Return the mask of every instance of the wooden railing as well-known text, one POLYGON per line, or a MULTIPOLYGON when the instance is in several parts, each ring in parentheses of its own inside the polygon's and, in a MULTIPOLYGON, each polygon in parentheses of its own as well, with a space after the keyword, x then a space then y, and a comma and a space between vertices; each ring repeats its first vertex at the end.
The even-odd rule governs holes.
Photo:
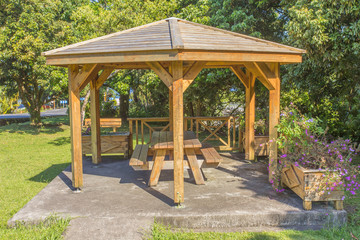
MULTIPOLYGON (((184 131, 194 131, 198 139, 203 143, 208 143, 218 150, 230 151, 242 149, 242 133, 239 126, 240 124, 238 117, 228 116, 230 117, 184 117, 184 131)), ((151 141, 152 133, 155 131, 165 131, 170 129, 169 118, 167 117, 159 117, 157 118, 128 118, 129 124, 129 130, 130 134, 135 141, 135 144, 139 144, 140 140, 142 145, 143 144, 151 141)), ((132 153, 133 145, 131 142, 130 150, 132 153)))

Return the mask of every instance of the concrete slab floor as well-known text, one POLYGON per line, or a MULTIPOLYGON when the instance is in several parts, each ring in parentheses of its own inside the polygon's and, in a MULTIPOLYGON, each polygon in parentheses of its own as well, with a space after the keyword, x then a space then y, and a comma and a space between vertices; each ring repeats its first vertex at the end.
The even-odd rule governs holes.
POLYGON ((289 190, 279 194, 273 191, 268 181, 268 177, 265 163, 248 162, 244 160, 244 155, 240 153, 221 153, 224 159, 223 163, 216 169, 202 169, 206 180, 206 185, 195 185, 194 180, 189 172, 185 169, 185 202, 182 208, 176 208, 173 203, 173 180, 172 170, 162 170, 158 186, 151 188, 146 185, 150 175, 150 171, 134 171, 128 164, 128 160, 114 160, 114 158, 107 158, 98 166, 93 165, 89 157, 84 158, 84 187, 80 193, 74 193, 71 184, 71 177, 70 166, 65 170, 9 220, 8 225, 14 225, 16 221, 35 222, 41 220, 54 213, 60 216, 68 216, 72 218, 70 225, 65 233, 65 239, 141 239, 145 234, 150 232, 151 225, 155 220, 179 228, 191 228, 197 231, 241 231, 278 230, 291 228, 298 229, 318 229, 327 224, 345 224, 347 215, 345 211, 336 211, 332 206, 325 203, 313 203, 313 211, 304 211, 302 207, 302 200, 289 190))

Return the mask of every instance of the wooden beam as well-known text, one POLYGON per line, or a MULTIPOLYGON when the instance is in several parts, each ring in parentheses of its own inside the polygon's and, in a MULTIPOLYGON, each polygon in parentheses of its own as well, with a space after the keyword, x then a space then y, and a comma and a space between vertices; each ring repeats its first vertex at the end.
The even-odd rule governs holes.
POLYGON ((169 72, 158 62, 146 62, 151 68, 159 77, 165 84, 167 87, 171 87, 173 79, 173 78, 169 72))
POLYGON ((75 65, 71 65, 69 68, 69 90, 70 122, 71 133, 70 135, 71 139, 72 169, 72 184, 74 188, 79 188, 83 186, 83 177, 82 154, 82 139, 81 130, 80 97, 80 93, 77 85, 73 83, 79 73, 79 67, 75 65))
POLYGON ((80 72, 75 78, 71 83, 72 85, 72 89, 77 90, 80 92, 90 81, 96 77, 97 77, 98 71, 100 70, 100 66, 97 64, 88 64, 84 65, 80 72))
POLYGON ((194 62, 194 64, 189 68, 184 76, 183 92, 184 91, 188 88, 188 87, 198 75, 204 67, 206 64, 206 62, 202 62, 196 61, 198 62, 194 62))
POLYGON ((104 68, 102 72, 98 78, 96 82, 96 89, 98 90, 105 82, 113 71, 115 69, 113 68, 104 68))
POLYGON ((133 52, 111 53, 78 54, 74 54, 63 56, 59 55, 49 56, 46 57, 46 64, 53 65, 66 66, 70 64, 90 64, 103 63, 101 64, 110 63, 131 63, 155 61, 163 62, 170 61, 201 61, 224 62, 234 62, 234 64, 238 62, 269 62, 292 63, 298 63, 302 62, 302 54, 270 53, 238 52, 207 51, 189 51, 174 49, 174 50, 133 52))
POLYGON ((246 87, 244 88, 249 88, 249 79, 241 68, 240 66, 231 66, 230 68, 234 73, 240 80, 243 84, 246 87))
POLYGON ((275 127, 279 122, 280 118, 280 63, 272 64, 272 71, 275 75, 274 84, 275 89, 269 91, 269 147, 269 181, 272 180, 273 176, 272 172, 276 169, 277 163, 277 146, 276 141, 278 133, 275 127))
POLYGON ((173 129, 174 151, 174 203, 180 203, 184 201, 184 172, 183 163, 184 157, 183 140, 184 138, 183 117, 183 64, 180 60, 172 63, 172 72, 174 77, 173 86, 172 92, 173 92, 173 129))
POLYGON ((247 72, 247 76, 249 79, 249 86, 246 90, 246 98, 245 119, 245 134, 246 138, 245 147, 245 159, 250 160, 254 160, 255 158, 254 144, 255 138, 254 132, 255 112, 255 77, 251 72, 247 72))
POLYGON ((271 71, 266 63, 260 62, 254 62, 255 67, 257 68, 259 72, 262 76, 262 79, 265 80, 265 83, 262 83, 266 86, 269 86, 267 87, 270 91, 271 90, 275 89, 274 82, 276 81, 276 77, 274 73, 274 72, 271 71))
POLYGON ((261 70, 259 70, 255 62, 249 62, 251 63, 246 63, 244 64, 247 70, 248 70, 256 77, 254 78, 258 78, 261 83, 269 90, 273 90, 274 88, 274 86, 272 84, 263 73, 261 70))
POLYGON ((232 62, 278 62, 297 63, 302 62, 302 53, 296 54, 279 53, 251 52, 235 52, 213 51, 185 51, 183 50, 179 56, 179 60, 184 61, 210 61, 219 62, 223 61, 232 62))
POLYGON ((90 103, 91 125, 91 139, 92 157, 92 161, 94 164, 98 164, 102 161, 101 156, 101 147, 100 126, 100 105, 99 94, 99 90, 97 87, 97 81, 96 79, 92 79, 90 83, 90 103))

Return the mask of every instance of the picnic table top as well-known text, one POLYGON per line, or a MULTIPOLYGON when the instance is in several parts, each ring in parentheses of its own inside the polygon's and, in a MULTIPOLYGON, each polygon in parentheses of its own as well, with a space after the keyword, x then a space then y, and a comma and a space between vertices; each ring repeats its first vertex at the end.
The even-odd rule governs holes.
MULTIPOLYGON (((152 139, 150 144, 152 149, 156 150, 159 149, 172 149, 174 148, 173 137, 173 132, 171 131, 154 131, 152 135, 152 139)), ((185 149, 196 148, 201 148, 202 146, 201 142, 197 139, 195 133, 191 131, 184 131, 184 147, 185 149)))

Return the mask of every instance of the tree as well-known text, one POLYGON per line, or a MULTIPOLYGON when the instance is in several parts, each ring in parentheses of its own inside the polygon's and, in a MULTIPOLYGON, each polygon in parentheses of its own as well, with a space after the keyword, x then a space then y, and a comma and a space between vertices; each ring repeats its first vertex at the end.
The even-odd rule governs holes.
POLYGON ((322 119, 324 127, 328 127, 330 133, 336 136, 347 136, 359 141, 360 131, 360 2, 356 0, 337 0, 315 1, 294 0, 286 2, 284 6, 288 16, 288 21, 284 29, 288 35, 287 42, 295 46, 306 49, 307 53, 304 57, 303 63, 287 67, 288 73, 284 75, 284 79, 291 88, 296 88, 305 101, 302 101, 302 110, 322 119))
POLYGON ((36 125, 41 124, 40 111, 42 105, 58 97, 66 92, 67 86, 67 73, 65 69, 48 66, 45 65, 45 57, 41 56, 41 52, 52 49, 75 42, 76 40, 72 33, 70 18, 75 8, 86 1, 65 0, 61 1, 39 0, 11 0, 6 3, 1 2, 1 6, 4 6, 0 12, 0 22, 2 30, 0 34, 0 84, 5 86, 9 92, 18 92, 22 102, 30 114, 32 123, 36 125))

